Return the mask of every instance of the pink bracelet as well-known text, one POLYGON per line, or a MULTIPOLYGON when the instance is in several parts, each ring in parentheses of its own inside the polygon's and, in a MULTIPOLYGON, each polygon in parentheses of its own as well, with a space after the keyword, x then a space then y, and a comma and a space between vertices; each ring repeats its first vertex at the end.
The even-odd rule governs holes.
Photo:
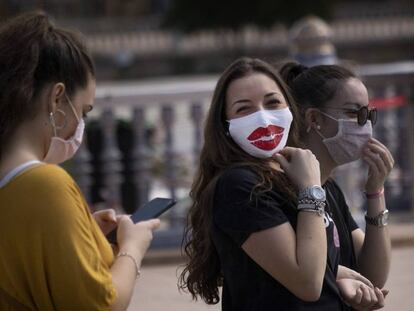
POLYGON ((365 192, 366 198, 369 199, 374 199, 378 198, 384 194, 384 189, 383 187, 380 191, 373 193, 369 193, 365 192))

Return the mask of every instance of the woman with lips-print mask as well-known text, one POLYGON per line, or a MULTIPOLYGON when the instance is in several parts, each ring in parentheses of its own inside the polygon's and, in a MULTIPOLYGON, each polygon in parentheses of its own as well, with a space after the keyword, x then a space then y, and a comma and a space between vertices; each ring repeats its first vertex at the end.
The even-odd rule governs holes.
POLYGON ((215 89, 205 128, 204 145, 201 153, 198 172, 191 190, 193 202, 189 212, 184 249, 189 259, 180 278, 180 287, 190 292, 194 299, 201 298, 208 304, 215 304, 220 301, 219 288, 222 287, 222 310, 248 311, 275 310, 343 310, 344 306, 336 282, 339 258, 339 246, 334 222, 325 212, 325 206, 332 203, 321 186, 319 164, 311 151, 285 145, 295 146, 298 129, 295 121, 295 107, 287 88, 277 72, 268 64, 257 59, 243 58, 231 64, 221 76, 215 89))
POLYGON ((321 180, 324 188, 334 194, 336 199, 333 205, 329 206, 329 212, 337 225, 341 249, 341 264, 359 272, 371 281, 375 287, 367 290, 362 299, 358 288, 363 285, 357 280, 349 280, 349 270, 340 269, 338 275, 338 285, 347 303, 351 306, 359 309, 370 310, 384 306, 384 294, 377 288, 382 288, 386 281, 390 266, 391 248, 387 222, 388 212, 385 205, 384 190, 384 183, 394 164, 393 157, 387 148, 372 136, 372 129, 377 119, 377 110, 369 106, 367 87, 350 71, 337 65, 322 65, 309 68, 292 62, 279 65, 280 72, 291 91, 300 112, 298 121, 301 125, 300 138, 304 145, 312 151, 320 162, 321 180), (366 228, 365 233, 357 226, 350 213, 341 190, 329 176, 336 167, 362 158, 368 165, 368 175, 364 190, 367 198, 366 228))

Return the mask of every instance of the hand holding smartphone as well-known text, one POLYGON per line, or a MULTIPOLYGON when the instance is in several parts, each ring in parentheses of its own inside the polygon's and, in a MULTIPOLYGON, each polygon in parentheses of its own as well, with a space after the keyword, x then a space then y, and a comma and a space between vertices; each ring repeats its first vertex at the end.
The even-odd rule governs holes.
MULTIPOLYGON (((162 198, 155 198, 147 203, 136 211, 135 213, 130 216, 133 222, 135 223, 159 217, 161 215, 175 205, 176 201, 172 199, 162 198)), ((117 229, 115 229, 106 236, 108 240, 112 244, 117 244, 117 237, 116 235, 117 229)))

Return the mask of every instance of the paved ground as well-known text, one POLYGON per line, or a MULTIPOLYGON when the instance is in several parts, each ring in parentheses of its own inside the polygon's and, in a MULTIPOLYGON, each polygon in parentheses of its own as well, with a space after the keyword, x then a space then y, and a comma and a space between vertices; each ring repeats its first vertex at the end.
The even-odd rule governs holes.
MULTIPOLYGON (((137 285, 131 306, 128 310, 133 311, 197 311, 220 310, 220 306, 208 306, 201 302, 194 303, 190 301, 189 295, 179 293, 177 289, 177 264, 163 264, 161 265, 144 266, 142 270, 142 277, 137 285)), ((391 291, 387 299, 387 306, 382 310, 391 311, 410 311, 414 310, 414 247, 402 247, 393 250, 393 258, 390 277, 386 287, 391 291)))

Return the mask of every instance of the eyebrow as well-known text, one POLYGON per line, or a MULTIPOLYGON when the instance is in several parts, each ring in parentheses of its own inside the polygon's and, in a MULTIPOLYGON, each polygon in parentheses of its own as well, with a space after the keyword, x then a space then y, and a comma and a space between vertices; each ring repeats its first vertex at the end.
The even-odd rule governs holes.
POLYGON ((278 92, 272 92, 267 94, 263 97, 269 97, 270 96, 277 95, 284 96, 280 93, 278 92))
MULTIPOLYGON (((236 101, 231 105, 234 105, 238 103, 242 103, 251 102, 251 100, 247 99, 241 99, 236 101)), ((272 92, 270 93, 266 93, 268 94, 264 95, 264 98, 269 97, 274 95, 278 95, 283 96, 281 93, 277 92, 272 92)))
POLYGON ((231 105, 234 105, 238 103, 251 102, 251 100, 247 99, 242 99, 238 100, 232 103, 234 104, 231 105))
POLYGON ((357 108, 358 109, 359 109, 365 106, 365 105, 355 102, 345 102, 344 106, 345 105, 348 106, 352 106, 357 108))

